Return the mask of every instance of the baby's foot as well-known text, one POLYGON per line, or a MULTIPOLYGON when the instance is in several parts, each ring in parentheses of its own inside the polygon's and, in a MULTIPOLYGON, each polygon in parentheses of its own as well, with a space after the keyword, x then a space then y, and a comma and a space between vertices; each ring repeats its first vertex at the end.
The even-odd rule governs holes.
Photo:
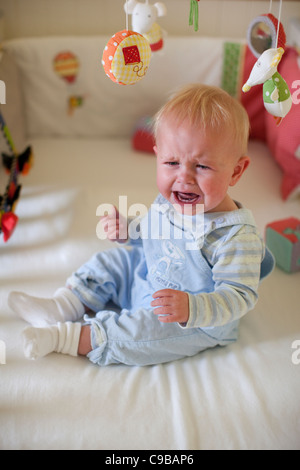
POLYGON ((38 358, 43 357, 53 352, 68 354, 74 356, 78 356, 78 348, 81 330, 81 323, 66 322, 42 328, 28 327, 23 332, 23 341, 24 353, 26 358, 34 360, 38 358))
POLYGON ((21 318, 35 327, 42 327, 60 322, 69 321, 76 321, 82 318, 85 310, 83 305, 70 289, 64 288, 60 288, 55 294, 53 298, 40 298, 28 295, 21 292, 11 292, 8 299, 8 303, 11 309, 21 318))

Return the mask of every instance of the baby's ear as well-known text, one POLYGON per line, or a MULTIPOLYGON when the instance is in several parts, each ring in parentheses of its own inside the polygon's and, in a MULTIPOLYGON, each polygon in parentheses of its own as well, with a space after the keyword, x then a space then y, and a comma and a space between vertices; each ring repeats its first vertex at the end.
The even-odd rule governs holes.
POLYGON ((153 149, 157 157, 157 147, 158 146, 154 145, 153 149))
POLYGON ((248 167, 250 163, 250 159, 248 156, 244 156, 240 158, 234 168, 234 172, 233 172, 230 184, 230 186, 234 186, 239 180, 244 172, 248 167))

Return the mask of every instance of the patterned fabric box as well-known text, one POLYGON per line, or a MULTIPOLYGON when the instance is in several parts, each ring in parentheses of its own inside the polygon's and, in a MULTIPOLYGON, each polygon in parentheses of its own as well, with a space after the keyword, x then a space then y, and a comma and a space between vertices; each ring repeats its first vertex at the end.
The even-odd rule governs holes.
POLYGON ((276 260, 276 264, 282 269, 287 272, 293 272, 300 271, 300 220, 292 217, 289 218, 273 222, 267 225, 266 230, 266 243, 268 247, 272 252, 276 260))

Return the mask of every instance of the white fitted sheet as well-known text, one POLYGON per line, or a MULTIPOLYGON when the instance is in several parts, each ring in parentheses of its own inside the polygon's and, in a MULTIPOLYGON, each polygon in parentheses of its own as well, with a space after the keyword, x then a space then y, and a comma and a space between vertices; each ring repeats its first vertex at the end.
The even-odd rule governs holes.
MULTIPOLYGON (((289 275, 276 268, 274 272, 260 287, 260 299, 255 309, 241 320, 239 342, 224 348, 218 348, 173 363, 142 368, 119 365, 99 368, 85 359, 54 354, 33 362, 24 359, 20 335, 26 324, 14 316, 7 306, 8 292, 18 289, 34 295, 49 296, 64 283, 66 277, 95 251, 111 247, 111 242, 97 240, 96 233, 96 208, 101 202, 118 204, 118 195, 128 195, 128 204, 139 202, 149 206, 157 194, 155 183, 155 156, 132 152, 129 140, 64 140, 36 139, 31 141, 35 154, 35 166, 23 182, 23 193, 17 209, 19 224, 9 243, 0 242, 0 340, 6 344, 6 364, 0 366, 0 449, 104 449, 108 450, 147 449, 191 450, 196 449, 300 449, 300 366, 292 362, 292 343, 300 338, 300 318, 299 299, 300 273, 289 275)), ((299 199, 286 202, 281 201, 279 190, 281 174, 264 144, 252 141, 249 148, 252 164, 238 186, 233 188, 232 195, 253 211, 261 232, 268 222, 289 216, 300 217, 299 199)))

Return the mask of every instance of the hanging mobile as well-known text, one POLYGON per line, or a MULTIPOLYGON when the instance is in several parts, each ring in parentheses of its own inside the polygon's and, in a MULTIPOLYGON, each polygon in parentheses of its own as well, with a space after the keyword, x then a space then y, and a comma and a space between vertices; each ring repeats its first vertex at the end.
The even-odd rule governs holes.
POLYGON ((21 190, 21 186, 18 182, 18 173, 27 174, 32 165, 33 157, 31 147, 27 147, 23 153, 18 155, 14 145, 9 131, 3 117, 2 113, 0 111, 0 126, 2 133, 11 152, 11 154, 9 155, 2 153, 3 164, 9 174, 7 186, 4 194, 0 196, 0 234, 3 233, 4 242, 7 242, 11 236, 18 222, 18 218, 14 212, 16 207, 16 204, 19 199, 21 190))
POLYGON ((163 31, 157 22, 157 18, 166 15, 167 11, 165 4, 161 2, 157 2, 153 5, 147 0, 143 3, 137 0, 131 0, 125 3, 124 8, 126 13, 132 16, 132 27, 133 31, 140 33, 149 41, 152 52, 156 52, 162 49, 164 44, 163 31))
POLYGON ((143 35, 128 29, 128 13, 130 9, 129 7, 133 0, 127 0, 125 5, 126 17, 126 29, 115 34, 112 37, 107 44, 103 52, 102 62, 106 75, 114 82, 121 85, 132 85, 144 78, 148 70, 152 54, 149 42, 143 35))
MULTIPOLYGON (((284 117, 288 114, 292 106, 292 100, 290 91, 286 82, 277 70, 278 65, 284 53, 285 41, 285 34, 280 21, 282 5, 282 0, 280 0, 280 5, 279 18, 277 22, 277 29, 276 38, 274 39, 273 29, 270 26, 270 30, 263 29, 261 23, 256 29, 256 37, 260 36, 265 39, 265 46, 273 46, 270 48, 262 46, 263 42, 257 43, 256 41, 255 48, 252 41, 252 46, 258 59, 253 67, 249 77, 247 81, 242 88, 243 92, 248 92, 252 86, 263 84, 263 99, 265 108, 276 120, 276 124, 279 125, 284 117), (260 51, 261 55, 257 55, 260 51), (281 45, 279 46, 279 40, 281 45)), ((274 21, 270 19, 270 14, 269 12, 268 23, 274 25, 274 21)), ((250 37, 253 39, 254 33, 251 33, 250 37)), ((254 27, 250 29, 253 31, 254 27)), ((258 18, 263 18, 263 16, 258 18)))
MULTIPOLYGON (((263 14, 253 19, 250 23, 247 32, 247 41, 249 48, 255 57, 259 58, 264 51, 270 48, 282 47, 284 50, 286 46, 286 35, 282 24, 272 13, 272 0, 270 0, 270 6, 268 14, 263 14)), ((281 11, 281 5, 280 7, 280 13, 281 11)))
POLYGON ((201 0, 191 0, 190 5, 189 26, 190 24, 190 26, 194 25, 194 30, 197 31, 198 31, 199 13, 198 2, 201 0))

